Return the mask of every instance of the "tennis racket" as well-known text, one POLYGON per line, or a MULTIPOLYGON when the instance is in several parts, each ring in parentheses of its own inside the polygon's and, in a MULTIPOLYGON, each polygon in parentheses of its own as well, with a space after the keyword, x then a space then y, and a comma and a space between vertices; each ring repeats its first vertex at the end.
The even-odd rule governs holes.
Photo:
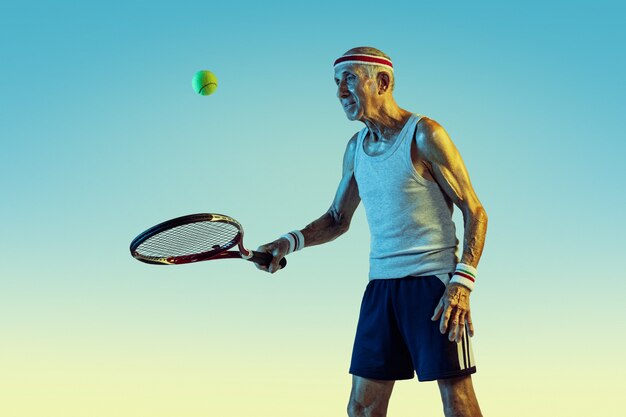
MULTIPOLYGON (((183 216, 163 222, 152 227, 139 235, 131 242, 130 249, 131 255, 140 261, 151 264, 166 265, 176 265, 208 260, 234 258, 245 259, 268 267, 273 258, 271 254, 247 250, 243 244, 244 229, 238 221, 226 215, 211 213, 202 213, 183 216), (237 245, 239 250, 229 250, 237 245)), ((286 267, 286 259, 283 258, 280 263, 281 268, 286 267)))

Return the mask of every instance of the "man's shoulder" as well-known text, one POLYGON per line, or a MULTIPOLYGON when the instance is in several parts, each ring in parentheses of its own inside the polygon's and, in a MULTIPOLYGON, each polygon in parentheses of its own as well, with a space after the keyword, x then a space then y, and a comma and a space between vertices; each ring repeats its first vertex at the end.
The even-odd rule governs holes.
POLYGON ((423 116, 419 121, 416 129, 415 138, 416 143, 419 149, 425 150, 431 147, 440 145, 442 140, 449 140, 447 133, 443 127, 435 120, 425 116, 423 116))
POLYGON ((350 170, 354 169, 354 162, 356 154, 357 144, 359 132, 356 132, 351 138, 348 142, 346 148, 344 155, 344 171, 346 168, 350 170))
POLYGON ((352 152, 352 154, 355 150, 357 145, 358 138, 360 131, 359 131, 355 133, 354 134, 349 140, 347 144, 346 152, 352 152))
POLYGON ((425 116, 421 116, 421 117, 417 125, 416 138, 419 134, 425 137, 425 138, 434 136, 438 133, 443 130, 443 127, 435 120, 429 117, 425 116))

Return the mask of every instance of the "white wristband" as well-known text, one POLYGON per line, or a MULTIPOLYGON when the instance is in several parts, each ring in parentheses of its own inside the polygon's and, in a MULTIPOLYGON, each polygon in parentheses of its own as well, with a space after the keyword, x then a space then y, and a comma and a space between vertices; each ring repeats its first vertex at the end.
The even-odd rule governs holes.
POLYGON ((293 252, 295 248, 295 241, 294 237, 290 234, 285 234, 280 237, 288 240, 289 244, 289 248, 287 254, 289 254, 293 252))
POLYGON ((289 242, 289 247, 288 254, 302 249, 304 248, 305 243, 303 234, 299 230, 295 230, 280 237, 287 239, 289 242))
POLYGON ((471 291, 474 289, 477 272, 476 268, 475 268, 470 265, 459 263, 456 267, 455 271, 450 283, 457 283, 462 285, 466 287, 471 291))

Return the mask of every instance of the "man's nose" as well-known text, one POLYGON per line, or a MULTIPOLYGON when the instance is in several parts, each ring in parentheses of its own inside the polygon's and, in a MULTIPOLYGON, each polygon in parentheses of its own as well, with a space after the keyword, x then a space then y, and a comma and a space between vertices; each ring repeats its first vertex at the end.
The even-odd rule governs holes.
POLYGON ((342 80, 339 84, 338 87, 337 94, 338 98, 344 98, 348 97, 349 93, 346 84, 346 82, 342 80))

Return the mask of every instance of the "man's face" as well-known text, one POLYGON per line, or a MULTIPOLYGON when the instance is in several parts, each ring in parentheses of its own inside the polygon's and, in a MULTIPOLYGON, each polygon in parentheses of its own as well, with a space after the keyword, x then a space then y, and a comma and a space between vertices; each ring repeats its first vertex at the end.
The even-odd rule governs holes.
POLYGON ((335 71, 335 81, 337 85, 337 95, 346 115, 349 120, 361 120, 369 108, 369 106, 375 96, 374 91, 375 81, 371 79, 359 68, 353 64, 345 64, 337 67, 335 71))

